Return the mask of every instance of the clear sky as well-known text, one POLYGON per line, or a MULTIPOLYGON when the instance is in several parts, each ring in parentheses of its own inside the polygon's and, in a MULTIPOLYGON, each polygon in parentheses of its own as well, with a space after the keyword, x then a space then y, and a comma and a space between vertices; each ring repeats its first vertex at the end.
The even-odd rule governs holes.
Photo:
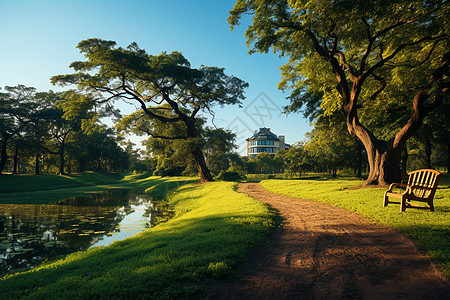
MULTIPOLYGON (((34 87, 39 91, 59 91, 63 89, 50 84, 49 78, 54 75, 65 74, 74 72, 68 67, 71 62, 84 59, 75 46, 82 40, 90 38, 97 38, 116 41, 118 45, 124 47, 134 42, 151 54, 156 55, 162 52, 180 51, 191 63, 194 68, 202 65, 224 67, 227 74, 236 76, 250 83, 242 109, 235 107, 216 108, 214 122, 216 126, 230 129, 237 133, 241 154, 245 154, 244 150, 245 140, 259 127, 269 127, 276 135, 286 135, 286 143, 294 143, 304 139, 304 134, 312 129, 301 114, 293 114, 288 116, 281 114, 282 107, 287 104, 286 95, 276 89, 280 78, 280 67, 285 60, 272 53, 248 55, 244 35, 245 26, 239 26, 232 33, 227 22, 228 13, 236 2, 232 0, 150 0, 146 1, 132 0, 0 0, 0 87, 22 84, 34 87)), ((129 113, 136 108, 124 105, 120 107, 124 113, 129 113)))

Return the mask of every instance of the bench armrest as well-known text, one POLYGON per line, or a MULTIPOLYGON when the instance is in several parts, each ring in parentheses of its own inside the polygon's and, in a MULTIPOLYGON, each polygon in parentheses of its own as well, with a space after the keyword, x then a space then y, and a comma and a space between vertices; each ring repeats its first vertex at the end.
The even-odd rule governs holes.
POLYGON ((399 183, 392 183, 389 188, 387 192, 392 192, 393 189, 397 187, 403 187, 407 189, 408 187, 408 185, 407 184, 399 183))

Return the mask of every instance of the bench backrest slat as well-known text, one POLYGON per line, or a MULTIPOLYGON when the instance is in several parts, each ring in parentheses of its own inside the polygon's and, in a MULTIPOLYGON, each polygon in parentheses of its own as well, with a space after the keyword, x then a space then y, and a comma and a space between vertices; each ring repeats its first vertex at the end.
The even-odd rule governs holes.
POLYGON ((438 177, 439 179, 440 172, 434 170, 428 169, 419 170, 415 171, 409 173, 408 182, 408 186, 418 186, 424 188, 415 188, 413 192, 416 197, 427 198, 434 195, 438 182, 438 177))

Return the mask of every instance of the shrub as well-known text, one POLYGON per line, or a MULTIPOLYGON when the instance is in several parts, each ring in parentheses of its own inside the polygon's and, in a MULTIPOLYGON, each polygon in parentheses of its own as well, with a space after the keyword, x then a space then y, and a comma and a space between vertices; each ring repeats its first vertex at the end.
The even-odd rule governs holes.
POLYGON ((237 172, 231 171, 221 171, 217 177, 218 180, 229 181, 239 181, 239 180, 243 179, 241 175, 237 172))

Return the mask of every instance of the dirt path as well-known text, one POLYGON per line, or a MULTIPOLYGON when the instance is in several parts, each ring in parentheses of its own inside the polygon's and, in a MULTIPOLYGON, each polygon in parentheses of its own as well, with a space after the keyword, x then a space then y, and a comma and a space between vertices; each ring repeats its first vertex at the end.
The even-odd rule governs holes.
POLYGON ((353 213, 322 203, 285 196, 269 192, 256 183, 240 184, 238 191, 265 202, 278 211, 284 219, 280 228, 276 229, 271 239, 251 256, 248 262, 238 270, 238 278, 212 283, 207 295, 209 299, 407 299, 450 299, 449 282, 441 275, 425 256, 421 254, 410 240, 401 234, 377 225, 353 213))

